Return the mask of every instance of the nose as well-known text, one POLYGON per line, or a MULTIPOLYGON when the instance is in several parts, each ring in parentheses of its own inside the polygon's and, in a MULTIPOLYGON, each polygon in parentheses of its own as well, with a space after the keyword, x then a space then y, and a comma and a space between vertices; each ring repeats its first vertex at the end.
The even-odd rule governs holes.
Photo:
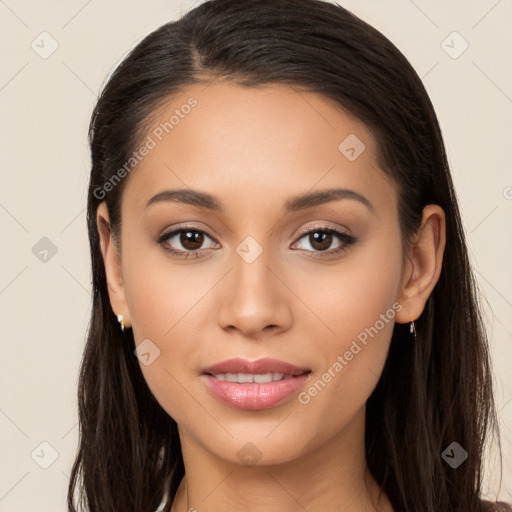
POLYGON ((289 329, 292 322, 291 300, 292 295, 284 283, 286 280, 279 269, 279 265, 275 262, 270 261, 269 252, 264 250, 254 261, 250 262, 237 254, 233 254, 232 269, 223 281, 219 294, 220 306, 218 312, 218 323, 224 330, 242 333, 243 337, 260 338, 271 333, 276 334, 289 329))

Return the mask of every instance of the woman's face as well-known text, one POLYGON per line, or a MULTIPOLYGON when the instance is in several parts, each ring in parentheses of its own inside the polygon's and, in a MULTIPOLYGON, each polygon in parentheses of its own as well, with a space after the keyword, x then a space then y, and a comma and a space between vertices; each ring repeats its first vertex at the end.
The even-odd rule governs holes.
MULTIPOLYGON (((139 152, 140 162, 129 176, 122 198, 121 263, 123 305, 118 301, 113 310, 123 313, 133 330, 145 379, 159 403, 178 424, 182 441, 214 456, 240 464, 248 458, 259 464, 287 462, 336 439, 355 435, 354 424, 361 426, 366 401, 379 380, 387 355, 402 287, 403 260, 395 187, 378 166, 375 140, 364 125, 319 95, 281 86, 254 88, 214 83, 190 87, 158 111, 143 141, 147 149, 139 152), (281 384, 229 383, 203 373, 208 367, 234 357, 250 361, 266 358, 277 359, 307 371, 306 375, 281 384), (207 195, 210 208, 201 204, 194 194, 207 195), (335 189, 342 191, 325 197, 316 194, 335 189), (177 190, 188 193, 180 196, 170 194, 177 190)), ((237 373, 280 373, 278 367, 265 367, 237 373)))

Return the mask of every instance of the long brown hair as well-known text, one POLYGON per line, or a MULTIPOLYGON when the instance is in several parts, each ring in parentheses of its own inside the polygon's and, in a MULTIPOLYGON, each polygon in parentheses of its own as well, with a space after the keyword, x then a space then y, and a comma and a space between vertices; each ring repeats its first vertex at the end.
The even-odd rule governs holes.
POLYGON ((480 500, 484 447, 491 432, 499 438, 488 347, 464 234, 439 124, 423 83, 401 52, 382 34, 340 6, 318 0, 211 0, 200 5, 178 20, 161 26, 136 46, 113 73, 102 92, 92 115, 89 134, 92 162, 88 200, 88 225, 92 263, 93 304, 87 342, 81 368, 79 387, 80 444, 70 481, 68 497, 69 511, 86 510, 93 512, 154 512, 165 495, 170 496, 164 510, 168 512, 185 470, 176 423, 155 400, 146 384, 134 353, 134 341, 130 330, 123 336, 110 306, 96 220, 97 205, 106 200, 114 232, 121 226, 120 205, 125 179, 106 190, 104 184, 114 179, 145 135, 152 114, 167 98, 193 84, 221 79, 249 87, 265 84, 283 84, 319 93, 354 114, 368 126, 378 142, 380 166, 398 184, 401 236, 406 243, 419 227, 423 208, 429 204, 440 204, 446 215, 447 241, 441 276, 416 324, 417 341, 411 342, 407 326, 396 323, 388 357, 380 380, 368 401, 365 439, 368 467, 398 512, 483 511, 480 500), (456 470, 446 463, 441 453, 455 441, 470 455, 456 470))

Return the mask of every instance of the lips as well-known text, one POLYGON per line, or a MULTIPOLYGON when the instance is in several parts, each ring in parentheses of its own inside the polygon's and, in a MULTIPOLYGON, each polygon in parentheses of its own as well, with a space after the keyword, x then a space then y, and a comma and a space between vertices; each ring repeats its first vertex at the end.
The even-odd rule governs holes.
POLYGON ((312 371, 277 359, 265 358, 254 361, 250 361, 239 358, 234 358, 216 364, 204 369, 201 376, 202 381, 216 398, 225 404, 235 408, 250 410, 267 409, 278 405, 295 393, 311 376, 312 371))
POLYGON ((286 377, 291 377, 309 373, 310 369, 306 368, 302 368, 280 360, 269 358, 263 358, 258 360, 252 361, 240 358, 235 358, 226 360, 208 367, 202 370, 203 374, 213 375, 224 374, 251 374, 258 375, 271 373, 278 374, 282 374, 286 377))

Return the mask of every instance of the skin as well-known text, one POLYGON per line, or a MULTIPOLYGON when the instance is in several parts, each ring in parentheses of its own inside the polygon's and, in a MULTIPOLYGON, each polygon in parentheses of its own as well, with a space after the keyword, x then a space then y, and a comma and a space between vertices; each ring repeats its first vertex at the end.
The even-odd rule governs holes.
MULTIPOLYGON (((136 166, 123 191, 121 239, 119 249, 109 231, 107 206, 101 203, 97 216, 112 308, 132 328, 136 345, 149 338, 161 352, 150 366, 140 365, 146 380, 159 403, 178 423, 186 473, 172 507, 173 512, 249 511, 392 511, 392 507, 366 468, 364 437, 366 402, 378 382, 387 356, 394 322, 407 323, 419 317, 440 273, 445 242, 445 216, 439 205, 425 207, 421 228, 409 247, 402 247, 398 219, 396 186, 377 164, 376 142, 364 124, 322 96, 277 85, 257 89, 216 82, 190 87, 155 113, 152 127, 164 121, 192 95, 199 104, 136 166), (318 380, 359 335, 395 304, 400 310, 307 405, 299 402, 297 392, 275 407, 257 411, 238 410, 217 400, 199 378, 202 368, 235 356, 252 360, 270 356, 313 370, 309 383, 318 380), (283 204, 292 196, 337 187, 352 189, 372 203, 373 211, 355 199, 335 200, 300 211, 283 214, 283 204), (199 258, 180 258, 165 251, 158 238, 183 224, 206 233, 199 258), (222 213, 168 201, 145 207, 149 199, 165 189, 190 188, 215 195, 225 208, 222 213), (337 254, 321 259, 313 238, 300 232, 320 226, 334 228, 358 238, 337 254), (350 134, 355 134, 367 147, 356 160, 350 162, 337 147, 350 134), (248 235, 254 238, 264 251, 253 263, 247 263, 235 250, 248 235), (248 464, 236 454, 250 441, 256 463, 248 464)), ((165 243, 175 249, 190 252, 191 245, 183 245, 178 235, 165 243)), ((327 251, 344 245, 334 236, 327 251)))

